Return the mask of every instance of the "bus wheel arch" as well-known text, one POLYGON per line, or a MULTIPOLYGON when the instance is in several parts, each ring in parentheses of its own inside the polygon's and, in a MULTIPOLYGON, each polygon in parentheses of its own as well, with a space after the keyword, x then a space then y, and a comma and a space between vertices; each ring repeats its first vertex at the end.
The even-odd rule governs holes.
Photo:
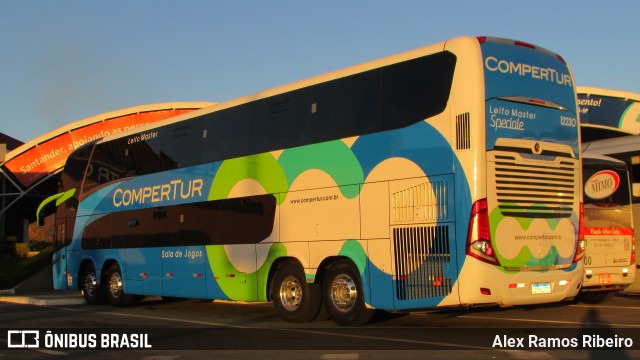
POLYGON ((268 302, 274 301, 274 286, 273 281, 279 265, 283 262, 288 261, 296 261, 295 258, 286 257, 282 257, 275 260, 271 265, 269 269, 269 272, 267 276, 266 291, 266 298, 268 302))
POLYGON ((315 278, 315 282, 322 285, 327 272, 330 267, 336 262, 344 260, 350 261, 350 258, 343 256, 332 256, 324 259, 318 266, 315 278))
POLYGON ((98 281, 98 279, 95 267, 92 261, 88 260, 84 260, 80 265, 78 287, 81 290, 86 302, 91 305, 98 304, 103 304, 108 300, 102 282, 98 281))
POLYGON ((281 318, 289 322, 308 322, 314 320, 320 312, 321 304, 321 290, 319 284, 311 283, 307 282, 304 270, 300 262, 293 258, 285 258, 275 263, 272 268, 273 272, 269 286, 270 298, 274 303, 276 310, 281 318))
POLYGON ((268 274, 266 280, 266 298, 268 302, 274 301, 275 290, 274 283, 274 279, 277 272, 282 263, 287 262, 293 262, 297 263, 301 265, 300 260, 294 257, 288 256, 284 256, 276 259, 271 263, 268 274))

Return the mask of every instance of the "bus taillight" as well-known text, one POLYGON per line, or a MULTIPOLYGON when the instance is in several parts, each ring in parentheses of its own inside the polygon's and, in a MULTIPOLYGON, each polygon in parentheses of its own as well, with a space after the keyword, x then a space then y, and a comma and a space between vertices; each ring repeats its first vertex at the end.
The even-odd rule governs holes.
POLYGON ((584 204, 580 203, 579 221, 578 242, 573 262, 574 263, 581 261, 584 255, 584 252, 586 245, 584 238, 585 231, 584 222, 584 204))
POLYGON ((488 263, 495 265, 500 265, 499 261, 492 246, 488 216, 487 199, 482 199, 477 201, 473 204, 472 211, 470 218, 469 224, 466 253, 471 256, 488 263))
POLYGON ((631 265, 634 265, 636 261, 636 240, 635 235, 632 235, 632 239, 631 256, 631 265))

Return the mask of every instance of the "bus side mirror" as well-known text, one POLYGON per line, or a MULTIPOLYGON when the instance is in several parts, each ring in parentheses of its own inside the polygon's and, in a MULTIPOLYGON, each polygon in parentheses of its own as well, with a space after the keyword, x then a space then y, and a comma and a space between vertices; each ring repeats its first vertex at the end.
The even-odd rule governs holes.
POLYGON ((64 195, 64 193, 61 193, 50 196, 43 201, 41 203, 38 208, 36 212, 37 225, 41 227, 42 226, 44 226, 45 221, 44 219, 46 215, 46 209, 50 207, 54 204, 54 202, 64 195))
POLYGON ((67 200, 71 198, 75 193, 75 187, 63 193, 60 193, 50 196, 41 202, 36 212, 37 224, 39 226, 44 226, 44 219, 46 215, 46 208, 55 203, 55 207, 59 206, 67 200))
POLYGON ((632 193, 633 197, 640 197, 640 183, 633 183, 632 186, 632 193))

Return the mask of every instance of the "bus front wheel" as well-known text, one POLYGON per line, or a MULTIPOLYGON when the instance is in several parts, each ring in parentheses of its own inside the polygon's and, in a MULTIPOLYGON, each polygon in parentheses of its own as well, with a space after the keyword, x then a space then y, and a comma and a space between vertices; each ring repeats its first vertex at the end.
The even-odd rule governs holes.
POLYGON ((374 310, 370 309, 365 306, 364 295, 361 278, 356 266, 349 260, 340 260, 330 266, 324 278, 323 287, 323 302, 327 311, 334 322, 340 325, 348 325, 355 326, 362 325, 368 322, 373 315, 374 310))
POLYGON ((320 311, 321 301, 321 297, 319 285, 307 283, 305 274, 301 265, 294 261, 287 261, 278 265, 273 282, 273 290, 272 297, 277 311, 280 317, 286 321, 291 322, 308 322, 313 320, 320 311))

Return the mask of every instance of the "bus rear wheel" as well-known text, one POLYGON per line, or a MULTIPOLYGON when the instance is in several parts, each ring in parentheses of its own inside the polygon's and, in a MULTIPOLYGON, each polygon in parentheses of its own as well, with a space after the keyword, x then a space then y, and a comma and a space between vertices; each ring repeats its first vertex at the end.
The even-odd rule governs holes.
POLYGON ((107 301, 105 292, 103 287, 98 283, 94 266, 92 265, 86 265, 83 270, 81 277, 82 291, 86 302, 91 305, 99 304, 103 304, 107 301))
POLYGON ((349 260, 339 260, 330 266, 324 278, 323 287, 323 302, 332 320, 340 325, 347 325, 356 326, 366 324, 372 317, 375 310, 365 307, 364 295, 361 278, 356 266, 349 260))
POLYGON ((291 322, 308 322, 314 320, 320 311, 321 303, 321 297, 319 285, 307 283, 305 274, 301 265, 295 261, 287 261, 279 265, 273 278, 272 297, 276 310, 280 317, 286 321, 291 322))
POLYGON ((107 268, 104 275, 104 279, 103 283, 106 287, 106 292, 109 302, 114 306, 125 306, 137 301, 141 298, 137 296, 131 295, 125 293, 123 287, 123 282, 122 273, 118 264, 114 263, 107 268))

